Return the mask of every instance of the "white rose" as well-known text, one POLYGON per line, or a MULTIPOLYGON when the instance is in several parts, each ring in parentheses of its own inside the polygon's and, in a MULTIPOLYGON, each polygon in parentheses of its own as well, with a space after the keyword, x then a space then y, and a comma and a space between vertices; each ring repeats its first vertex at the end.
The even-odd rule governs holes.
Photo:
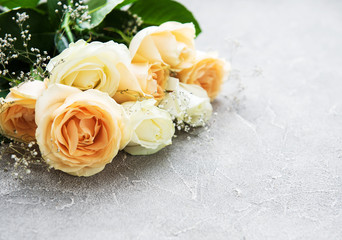
POLYGON ((209 120, 212 114, 212 107, 210 103, 210 99, 204 89, 197 85, 180 83, 178 79, 170 77, 167 88, 168 93, 165 95, 164 99, 160 102, 159 107, 168 111, 172 116, 175 119, 179 122, 183 122, 188 124, 193 127, 202 126, 209 120))
POLYGON ((135 77, 130 68, 130 53, 128 49, 125 45, 116 43, 111 41, 105 43, 99 42, 94 42, 88 43, 83 40, 78 40, 76 43, 72 43, 60 54, 52 59, 47 66, 47 70, 50 72, 49 85, 57 83, 75 87, 82 90, 95 89, 108 93, 110 97, 114 97, 119 103, 128 100, 132 100, 129 95, 144 95, 141 89, 138 81, 135 77))
POLYGON ((156 101, 152 99, 148 100, 133 102, 126 102, 122 104, 126 112, 130 119, 131 125, 133 130, 133 134, 131 140, 124 150, 129 153, 133 155, 147 155, 152 154, 158 151, 168 145, 172 144, 172 137, 174 134, 175 130, 170 114, 166 111, 159 108, 155 106, 156 101))

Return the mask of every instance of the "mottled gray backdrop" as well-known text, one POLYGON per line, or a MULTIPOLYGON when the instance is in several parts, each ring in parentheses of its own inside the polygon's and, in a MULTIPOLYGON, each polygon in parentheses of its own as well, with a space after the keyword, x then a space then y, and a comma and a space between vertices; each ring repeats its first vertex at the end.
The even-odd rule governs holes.
POLYGON ((212 119, 210 130, 200 129, 190 134, 179 134, 172 145, 152 156, 132 157, 121 154, 99 174, 89 178, 77 178, 55 171, 49 173, 39 168, 35 169, 22 181, 17 181, 7 172, 0 171, 0 239, 266 239, 342 239, 342 22, 342 2, 337 0, 291 0, 287 1, 223 0, 197 1, 183 0, 184 4, 193 11, 201 24, 203 32, 197 40, 197 49, 216 50, 231 62, 233 70, 220 97, 213 103, 216 114, 212 119))

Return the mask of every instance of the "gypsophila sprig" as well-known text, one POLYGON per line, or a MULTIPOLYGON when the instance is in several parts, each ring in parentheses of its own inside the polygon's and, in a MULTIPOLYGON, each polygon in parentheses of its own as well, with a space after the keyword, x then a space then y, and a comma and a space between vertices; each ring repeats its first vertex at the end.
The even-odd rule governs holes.
POLYGON ((36 142, 34 141, 27 143, 20 142, 10 138, 11 142, 7 145, 4 140, 1 141, 0 152, 0 159, 7 159, 7 166, 2 170, 6 171, 10 171, 13 176, 17 178, 22 179, 26 175, 31 173, 33 167, 38 166, 42 166, 48 168, 45 162, 40 155, 38 146, 36 142))
MULTIPOLYGON (((74 42, 75 37, 83 37, 83 32, 85 31, 84 26, 89 26, 91 18, 88 11, 88 5, 85 5, 82 0, 76 1, 70 0, 65 4, 61 1, 57 2, 57 5, 61 8, 55 10, 55 13, 61 16, 61 21, 59 27, 57 31, 56 40, 57 43, 63 40, 64 34, 67 38, 68 43, 64 43, 65 47, 70 43, 74 42)), ((58 50, 62 52, 63 48, 60 48, 58 50)))
POLYGON ((27 12, 22 12, 24 13, 17 13, 17 18, 13 17, 12 20, 15 20, 18 25, 20 29, 20 34, 23 42, 23 46, 27 49, 28 43, 31 39, 32 35, 30 33, 29 35, 29 30, 28 30, 30 26, 28 25, 27 25, 24 26, 25 21, 30 18, 29 17, 26 13, 27 12))
POLYGON ((2 69, 0 70, 1 78, 9 81, 9 86, 12 87, 26 81, 30 81, 38 79, 45 79, 48 75, 47 71, 44 70, 48 61, 50 60, 50 57, 45 50, 42 54, 39 49, 32 47, 29 50, 28 45, 32 36, 29 30, 30 26, 24 23, 30 18, 25 12, 21 13, 17 12, 16 17, 11 18, 15 21, 20 31, 21 42, 24 50, 15 48, 15 45, 18 39, 10 34, 5 34, 4 38, 0 38, 0 62, 2 69), (32 64, 32 71, 26 72, 22 71, 17 72, 9 70, 9 66, 12 61, 20 58, 24 59, 32 64))

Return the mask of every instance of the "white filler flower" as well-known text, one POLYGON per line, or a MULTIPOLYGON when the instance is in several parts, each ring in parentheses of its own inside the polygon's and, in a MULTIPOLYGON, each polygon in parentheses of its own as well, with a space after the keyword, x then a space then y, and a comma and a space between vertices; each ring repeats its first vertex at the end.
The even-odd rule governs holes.
POLYGON ((186 123, 193 127, 204 126, 205 124, 210 118, 212 114, 212 107, 210 103, 210 99, 208 96, 206 91, 198 85, 190 84, 179 83, 179 79, 170 77, 167 88, 167 93, 162 101, 160 102, 159 107, 168 111, 172 115, 173 119, 177 120, 177 124, 179 127, 181 123, 186 123))

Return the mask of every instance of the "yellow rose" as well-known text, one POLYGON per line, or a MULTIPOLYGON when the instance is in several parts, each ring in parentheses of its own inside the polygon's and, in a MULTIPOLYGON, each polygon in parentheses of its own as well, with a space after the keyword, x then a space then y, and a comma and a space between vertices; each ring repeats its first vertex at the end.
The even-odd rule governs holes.
POLYGON ((37 101, 36 106, 36 122, 38 127, 36 131, 36 137, 42 156, 48 164, 55 168, 70 174, 80 176, 90 176, 99 172, 104 168, 106 164, 111 162, 114 156, 130 141, 131 135, 131 129, 126 115, 122 107, 105 93, 92 89, 83 92, 76 88, 59 84, 55 84, 50 86, 37 101))
POLYGON ((129 47, 131 54, 133 63, 148 63, 152 64, 158 62, 169 66, 174 72, 184 68, 190 67, 195 57, 194 41, 195 35, 195 29, 193 24, 191 23, 166 22, 157 27, 158 26, 153 26, 145 28, 137 33, 132 40, 129 47))
POLYGON ((49 85, 57 83, 75 87, 82 90, 95 89, 108 93, 112 98, 119 90, 120 92, 117 101, 124 102, 122 101, 132 100, 131 93, 135 93, 139 96, 143 94, 138 82, 129 68, 130 62, 130 53, 125 45, 116 43, 111 41, 105 43, 99 42, 94 42, 88 43, 83 40, 79 40, 75 43, 72 43, 60 54, 52 59, 47 66, 47 70, 50 72, 49 85), (127 94, 128 98, 124 98, 127 94))
POLYGON ((133 155, 147 155, 152 154, 158 151, 168 145, 172 143, 172 138, 174 134, 175 130, 170 114, 166 111, 159 108, 155 106, 156 101, 152 99, 147 100, 134 102, 126 102, 122 104, 126 111, 128 115, 131 122, 133 133, 131 140, 124 150, 129 153, 133 155))
POLYGON ((44 82, 36 80, 37 81, 29 81, 22 84, 17 87, 10 88, 10 93, 6 97, 1 103, 0 124, 2 134, 11 137, 28 142, 29 142, 35 139, 35 133, 37 126, 35 122, 35 106, 37 98, 39 97, 46 88, 44 82))
POLYGON ((165 87, 168 81, 170 72, 167 66, 161 63, 147 64, 149 63, 137 63, 132 65, 133 70, 139 82, 141 88, 145 94, 152 95, 155 100, 160 101, 164 97, 165 93, 165 87))
POLYGON ((221 90, 221 86, 225 79, 227 78, 229 70, 229 66, 227 62, 223 59, 218 58, 213 54, 205 54, 199 51, 197 54, 195 63, 189 68, 184 69, 177 74, 177 76, 181 82, 189 84, 196 84, 200 86, 207 91, 209 98, 213 101, 221 90))

